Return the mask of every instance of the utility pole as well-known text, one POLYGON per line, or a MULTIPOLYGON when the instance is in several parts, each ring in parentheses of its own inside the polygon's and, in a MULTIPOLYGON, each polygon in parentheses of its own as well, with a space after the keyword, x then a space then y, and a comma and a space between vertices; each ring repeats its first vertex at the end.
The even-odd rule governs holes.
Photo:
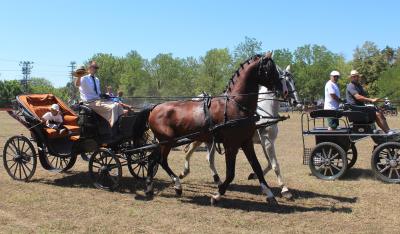
POLYGON ((21 79, 21 84, 23 88, 22 88, 24 93, 27 93, 29 91, 28 86, 28 81, 30 78, 31 70, 33 67, 33 62, 29 61, 22 61, 18 64, 22 67, 21 69, 23 77, 22 81, 21 79))
POLYGON ((67 66, 71 69, 70 76, 70 80, 69 95, 70 99, 69 100, 69 104, 73 104, 77 99, 76 96, 77 90, 74 84, 74 78, 73 74, 76 67, 76 63, 75 61, 71 61, 69 66, 67 66))

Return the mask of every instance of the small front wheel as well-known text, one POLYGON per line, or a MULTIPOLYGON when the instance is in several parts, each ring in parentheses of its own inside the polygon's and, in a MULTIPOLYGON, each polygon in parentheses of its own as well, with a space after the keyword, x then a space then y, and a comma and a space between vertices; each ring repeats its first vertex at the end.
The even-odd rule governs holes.
POLYGON ((388 142, 378 146, 373 152, 371 160, 371 167, 373 171, 377 178, 385 182, 390 183, 400 183, 400 143, 396 142, 388 142))
POLYGON ((119 185, 120 181, 122 177, 122 166, 118 158, 111 150, 107 149, 100 149, 92 155, 89 160, 89 173, 95 187, 100 189, 111 190, 115 190, 119 185))
POLYGON ((334 143, 330 142, 322 142, 317 145, 313 150, 310 155, 309 164, 310 169, 313 175, 320 179, 327 180, 334 180, 339 178, 345 173, 347 169, 347 165, 348 161, 346 152, 338 145, 334 143))
POLYGON ((3 150, 3 160, 4 166, 9 176, 15 180, 22 181, 29 181, 34 174, 36 169, 37 161, 36 153, 35 149, 33 145, 27 137, 21 136, 14 136, 7 140, 3 150))

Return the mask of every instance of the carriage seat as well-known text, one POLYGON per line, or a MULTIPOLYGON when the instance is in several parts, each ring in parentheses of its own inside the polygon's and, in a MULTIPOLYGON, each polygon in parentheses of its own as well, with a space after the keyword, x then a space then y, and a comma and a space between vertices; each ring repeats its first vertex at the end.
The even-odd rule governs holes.
POLYGON ((315 110, 311 112, 310 113, 310 117, 315 118, 341 118, 343 115, 343 111, 339 110, 332 110, 318 109, 320 110, 315 110))
POLYGON ((315 128, 309 131, 311 132, 308 132, 315 135, 319 135, 328 134, 326 135, 349 134, 351 131, 351 129, 347 128, 338 128, 334 130, 328 130, 328 128, 322 127, 320 128, 315 128))
MULTIPOLYGON (((77 121, 78 117, 68 106, 55 96, 51 94, 33 94, 29 95, 21 95, 17 98, 32 112, 40 119, 45 113, 49 111, 52 104, 59 104, 61 112, 63 116, 63 124, 71 133, 71 135, 78 135, 80 130, 77 121)), ((68 134, 60 135, 56 130, 45 127, 44 130, 45 134, 50 138, 55 138, 64 137, 68 134)))

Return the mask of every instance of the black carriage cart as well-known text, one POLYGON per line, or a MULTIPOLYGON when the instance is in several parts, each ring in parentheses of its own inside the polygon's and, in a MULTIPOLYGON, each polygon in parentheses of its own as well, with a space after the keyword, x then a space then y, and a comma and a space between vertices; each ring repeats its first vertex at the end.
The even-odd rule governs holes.
MULTIPOLYGON (((30 136, 18 135, 11 137, 6 141, 3 152, 3 160, 6 171, 14 180, 29 181, 36 171, 37 158, 44 169, 56 172, 65 172, 74 166, 78 155, 89 161, 89 174, 95 186, 104 189, 115 189, 119 184, 122 174, 122 166, 127 166, 130 172, 135 178, 144 179, 147 174, 148 156, 151 152, 154 139, 147 133, 144 137, 134 136, 135 129, 144 128, 148 126, 135 126, 135 121, 140 113, 130 113, 126 116, 120 118, 117 124, 111 129, 106 121, 84 105, 78 106, 79 116, 57 97, 51 94, 17 95, 13 110, 7 112, 30 131, 30 136), (64 120, 64 126, 68 129, 68 133, 62 134, 53 129, 47 128, 45 124, 40 117, 49 110, 51 104, 59 104, 64 120)), ((157 173, 158 165, 153 172, 157 173)))
POLYGON ((393 134, 386 134, 382 131, 375 128, 375 111, 367 110, 368 107, 352 106, 347 106, 342 110, 318 110, 307 113, 303 113, 301 117, 301 122, 303 146, 303 165, 309 165, 312 174, 321 179, 328 180, 334 180, 339 178, 344 175, 347 170, 354 166, 357 160, 358 153, 355 144, 359 141, 371 137, 375 144, 371 160, 371 167, 376 177, 385 182, 396 183, 400 183, 400 131, 395 130, 393 134), (340 124, 336 130, 328 130, 326 123, 326 118, 338 118, 340 124), (310 146, 312 141, 305 136, 315 136, 315 145, 312 149, 310 146))

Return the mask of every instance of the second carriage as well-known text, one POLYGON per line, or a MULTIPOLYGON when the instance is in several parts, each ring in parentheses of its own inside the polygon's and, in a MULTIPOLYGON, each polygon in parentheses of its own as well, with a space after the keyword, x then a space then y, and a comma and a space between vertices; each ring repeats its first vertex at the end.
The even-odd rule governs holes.
POLYGON ((391 134, 387 134, 375 128, 375 112, 367 111, 369 107, 353 106, 346 106, 341 110, 318 110, 307 113, 303 113, 301 117, 301 122, 303 146, 303 164, 308 165, 313 175, 324 180, 334 180, 340 178, 356 163, 358 155, 356 146, 356 142, 371 137, 375 145, 374 146, 371 158, 371 168, 377 178, 385 182, 392 183, 400 183, 400 130, 394 130, 391 134), (335 118, 339 119, 340 127, 334 130, 329 130, 325 123, 326 118, 335 118), (312 136, 315 140, 315 145, 311 148, 309 141, 306 140, 307 136, 312 136))

